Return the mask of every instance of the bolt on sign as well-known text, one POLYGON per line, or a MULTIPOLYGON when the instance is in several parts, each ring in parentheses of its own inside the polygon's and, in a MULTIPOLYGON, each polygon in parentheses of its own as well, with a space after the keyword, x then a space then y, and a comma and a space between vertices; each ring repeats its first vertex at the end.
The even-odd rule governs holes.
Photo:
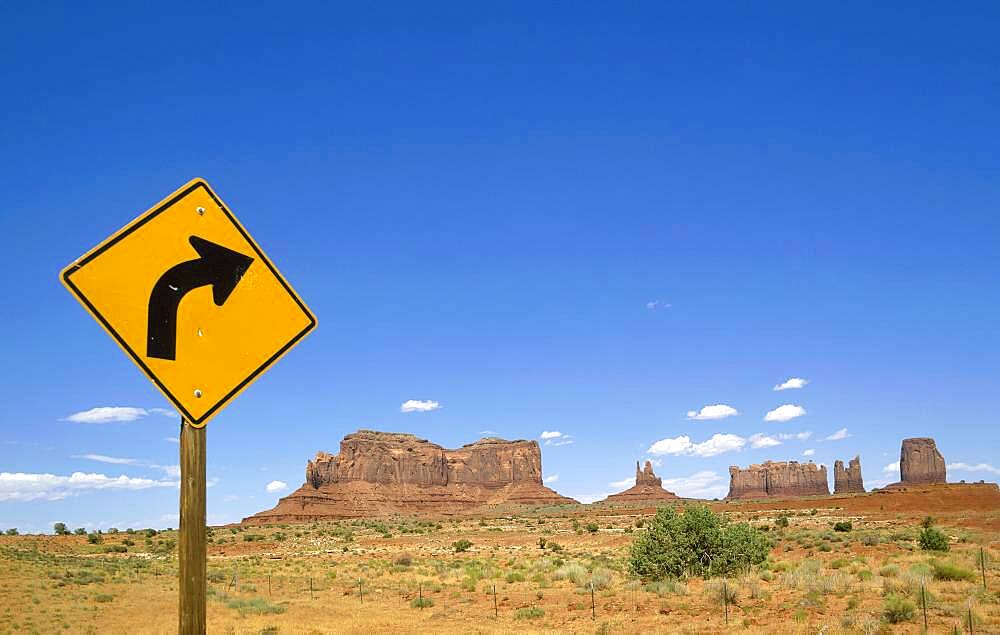
POLYGON ((61 272, 62 282, 124 350, 192 426, 201 427, 317 325, 315 317, 229 209, 203 179, 194 179, 85 254, 61 272))

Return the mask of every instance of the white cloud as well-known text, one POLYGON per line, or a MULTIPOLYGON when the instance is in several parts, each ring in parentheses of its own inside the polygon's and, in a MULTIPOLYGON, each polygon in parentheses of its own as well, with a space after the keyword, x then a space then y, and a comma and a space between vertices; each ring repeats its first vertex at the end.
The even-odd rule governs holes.
POLYGON ((790 420, 807 414, 805 409, 801 406, 790 404, 786 404, 766 413, 764 420, 768 421, 785 422, 790 420))
POLYGON ((109 464, 116 464, 135 465, 139 463, 138 459, 113 457, 99 454, 86 454, 82 455, 73 455, 72 458, 77 458, 86 459, 109 464))
POLYGON ((961 462, 947 464, 947 469, 951 470, 973 472, 987 472, 993 474, 1000 474, 1000 468, 994 467, 993 465, 985 463, 973 464, 969 464, 961 462))
POLYGON ((167 416, 177 416, 174 411, 160 408, 147 409, 134 407, 98 407, 75 413, 62 420, 80 423, 96 423, 127 422, 136 420, 152 414, 167 416))
POLYGON ((714 405, 707 405, 703 407, 698 411, 687 411, 687 418, 693 420, 717 420, 740 414, 735 408, 725 404, 716 404, 714 405))
POLYGON ((547 440, 545 443, 546 446, 558 447, 568 445, 573 443, 573 439, 567 436, 559 440, 547 440))
POLYGON ((635 477, 629 477, 618 481, 612 482, 608 484, 611 488, 620 489, 629 488, 635 485, 635 477))
POLYGON ((559 475, 557 474, 553 474, 548 476, 544 477, 543 482, 546 483, 553 483, 558 481, 559 479, 559 475))
POLYGON ((479 434, 490 436, 494 436, 498 434, 497 432, 490 430, 483 430, 479 431, 479 434))
POLYGON ((573 438, 571 435, 565 434, 559 431, 543 431, 539 437, 545 441, 544 445, 555 447, 573 444, 573 438))
POLYGON ((708 440, 702 443, 692 446, 692 453, 697 456, 704 457, 710 457, 727 452, 740 450, 746 444, 746 440, 736 435, 730 434, 716 434, 708 440))
POLYGON ((152 468, 162 470, 168 478, 180 478, 180 468, 179 464, 169 465, 161 465, 138 459, 114 457, 100 454, 85 454, 81 455, 73 455, 72 458, 86 459, 109 464, 127 465, 152 468))
POLYGON ((847 438, 851 436, 848 432, 848 428, 845 427, 838 430, 832 434, 826 437, 825 440, 830 441, 842 440, 847 438))
POLYGON ((814 456, 815 454, 815 449, 810 448, 803 451, 803 456, 808 456, 806 457, 814 456))
POLYGON ((615 492, 602 492, 598 493, 578 494, 572 497, 584 504, 589 504, 606 498, 615 492))
POLYGON ((426 412, 436 410, 441 408, 439 401, 427 400, 407 400, 400 405, 400 412, 404 413, 415 412, 426 412))
POLYGON ((145 478, 134 478, 123 475, 116 477, 110 477, 104 474, 75 472, 69 476, 57 475, 45 473, 17 473, 1 472, 0 477, 0 501, 60 500, 86 491, 101 490, 140 490, 161 487, 175 487, 180 484, 176 481, 156 480, 145 478))
POLYGON ((737 435, 729 434, 715 434, 709 439, 700 443, 692 443, 689 437, 685 435, 674 438, 663 439, 654 443, 646 452, 652 455, 692 455, 705 458, 732 451, 738 451, 746 445, 747 440, 737 435))
POLYGON ((287 483, 279 480, 275 480, 270 482, 266 485, 265 490, 269 493, 274 493, 286 490, 288 487, 287 483))
POLYGON ((748 437, 751 447, 755 449, 771 447, 781 445, 781 441, 774 437, 765 435, 761 433, 757 433, 748 437))
POLYGON ((175 444, 179 444, 179 437, 167 437, 163 440, 175 444))
POLYGON ((668 309, 673 306, 671 304, 662 302, 658 300, 654 300, 646 303, 646 308, 650 310, 655 310, 659 308, 668 309))
POLYGON ((684 454, 689 451, 692 445, 689 437, 685 435, 674 438, 668 438, 657 441, 647 450, 647 454, 658 455, 665 455, 663 454, 674 455, 684 454))
POLYGON ((898 474, 900 470, 900 463, 901 462, 897 461, 886 465, 883 467, 882 472, 889 474, 898 474))
POLYGON ((773 391, 780 391, 792 389, 800 389, 810 382, 809 380, 797 377, 793 377, 780 384, 774 386, 773 391))
POLYGON ((724 477, 712 471, 701 471, 689 476, 662 480, 663 487, 683 497, 708 499, 713 498, 721 498, 725 496, 728 490, 728 486, 724 477))
POLYGON ((783 440, 808 440, 812 435, 812 431, 803 431, 805 432, 793 433, 780 433, 776 435, 778 439, 783 440))

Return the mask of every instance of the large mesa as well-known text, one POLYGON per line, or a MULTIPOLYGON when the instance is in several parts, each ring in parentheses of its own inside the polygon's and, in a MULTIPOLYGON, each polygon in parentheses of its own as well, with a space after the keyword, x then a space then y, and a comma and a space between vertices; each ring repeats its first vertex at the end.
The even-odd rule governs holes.
POLYGON ((249 523, 271 523, 309 521, 319 519, 417 513, 453 514, 506 505, 550 505, 576 502, 543 485, 540 448, 536 441, 485 438, 457 449, 448 449, 410 434, 361 430, 343 437, 338 455, 320 452, 306 466, 305 483, 289 496, 282 498, 274 508, 254 515, 243 521, 249 523))
POLYGON ((783 462, 768 461, 762 464, 754 464, 745 469, 734 466, 730 466, 730 488, 727 499, 740 499, 819 496, 830 494, 826 467, 812 463, 799 463, 795 461, 783 462))

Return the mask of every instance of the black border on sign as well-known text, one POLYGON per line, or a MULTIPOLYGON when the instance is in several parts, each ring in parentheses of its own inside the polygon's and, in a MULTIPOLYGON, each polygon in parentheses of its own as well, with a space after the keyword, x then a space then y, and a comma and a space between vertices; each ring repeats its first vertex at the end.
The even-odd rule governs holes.
POLYGON ((197 180, 154 209, 148 212, 93 251, 67 268, 62 275, 64 283, 101 323, 133 360, 180 411, 185 420, 199 428, 206 421, 315 327, 318 321, 234 216, 204 181, 197 180), (219 208, 252 248, 256 255, 266 266, 307 317, 309 321, 306 327, 283 346, 208 410, 199 418, 194 418, 173 394, 159 379, 124 339, 72 281, 71 276, 97 257, 197 188, 204 188, 219 208))

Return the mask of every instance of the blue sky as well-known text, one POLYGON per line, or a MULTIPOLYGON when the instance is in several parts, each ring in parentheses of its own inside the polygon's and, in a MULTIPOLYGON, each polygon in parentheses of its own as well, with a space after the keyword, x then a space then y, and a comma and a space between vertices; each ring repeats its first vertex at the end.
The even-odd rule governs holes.
POLYGON ((991 395, 997 395, 1000 160, 999 7, 989 3, 714 4, 705 6, 554 4, 315 5, 274 9, 7 3, 0 11, 0 71, 6 91, 0 109, 4 311, 0 425, 0 526, 40 531, 60 520, 75 526, 176 526, 177 420, 159 411, 169 405, 58 282, 59 269, 193 176, 207 178, 317 314, 320 328, 209 424, 209 520, 231 521, 273 505, 283 491, 268 483, 302 484, 305 460, 360 427, 410 432, 453 448, 486 432, 543 442, 543 470, 558 491, 585 500, 611 492, 648 456, 671 488, 687 495, 724 496, 728 466, 783 458, 831 463, 860 454, 867 485, 889 482, 903 436, 935 436, 955 479, 996 480, 1000 435, 991 395), (787 404, 806 413, 785 421, 765 421, 765 414, 787 404), (739 414, 708 420, 687 416, 720 404, 739 414), (400 412, 407 400, 438 402, 435 410, 400 412), (809 380, 801 389, 773 390, 791 377, 809 380))

